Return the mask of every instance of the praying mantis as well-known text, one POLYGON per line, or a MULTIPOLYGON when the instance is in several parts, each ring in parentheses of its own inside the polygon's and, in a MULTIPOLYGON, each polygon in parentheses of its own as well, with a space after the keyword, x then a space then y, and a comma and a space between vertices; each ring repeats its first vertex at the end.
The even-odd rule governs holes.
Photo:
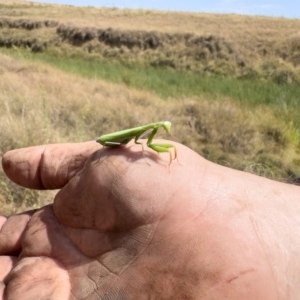
POLYGON ((100 136, 96 141, 97 142, 104 146, 113 147, 118 146, 125 145, 134 139, 135 143, 141 145, 142 147, 143 156, 146 162, 150 165, 147 161, 145 157, 144 150, 144 145, 138 141, 146 132, 150 131, 150 134, 147 140, 147 146, 152 149, 158 153, 167 152, 170 156, 170 160, 169 167, 173 159, 171 149, 172 147, 174 150, 174 159, 177 158, 177 151, 176 147, 172 144, 166 144, 152 143, 153 139, 157 132, 159 128, 163 128, 169 134, 171 127, 171 122, 167 121, 161 121, 145 125, 116 132, 100 136))

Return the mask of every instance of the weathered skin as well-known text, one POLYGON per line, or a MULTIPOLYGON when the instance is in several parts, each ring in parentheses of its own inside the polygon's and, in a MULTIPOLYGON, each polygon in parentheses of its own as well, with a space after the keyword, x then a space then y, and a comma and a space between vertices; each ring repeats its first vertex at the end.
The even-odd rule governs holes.
POLYGON ((60 188, 53 205, 7 218, 0 218, 0 283, 0 299, 10 300, 105 299, 212 299, 248 300, 300 299, 300 187, 276 182, 220 166, 207 161, 186 147, 175 143, 182 166, 174 162, 168 169, 168 157, 145 150, 152 167, 146 164, 142 156, 140 146, 132 144, 122 148, 102 149, 94 142, 78 144, 50 145, 10 151, 3 157, 3 167, 9 178, 23 186, 40 189, 60 188))

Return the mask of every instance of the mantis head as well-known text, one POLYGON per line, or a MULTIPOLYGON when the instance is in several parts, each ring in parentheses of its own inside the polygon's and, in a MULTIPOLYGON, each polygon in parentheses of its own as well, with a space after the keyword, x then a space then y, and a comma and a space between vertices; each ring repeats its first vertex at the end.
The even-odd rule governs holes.
POLYGON ((169 133, 170 133, 171 127, 171 122, 167 121, 164 121, 162 125, 166 132, 169 133))

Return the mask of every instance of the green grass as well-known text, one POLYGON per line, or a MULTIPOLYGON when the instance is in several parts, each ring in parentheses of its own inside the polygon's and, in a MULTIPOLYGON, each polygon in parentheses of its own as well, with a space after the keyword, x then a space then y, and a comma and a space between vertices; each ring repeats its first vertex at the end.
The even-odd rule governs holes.
POLYGON ((287 120, 292 120, 295 125, 300 127, 300 86, 295 84, 277 84, 273 82, 254 79, 240 79, 224 77, 204 76, 199 74, 188 72, 182 72, 162 67, 158 68, 147 66, 102 60, 77 56, 78 57, 70 57, 54 55, 47 53, 38 53, 34 54, 27 50, 13 49, 0 49, 0 52, 23 59, 42 62, 64 71, 82 76, 88 78, 97 78, 102 79, 116 83, 122 83, 128 86, 153 92, 164 98, 170 97, 175 98, 187 97, 203 95, 209 98, 216 98, 229 97, 245 105, 255 106, 260 105, 267 105, 273 107, 281 117, 287 120))

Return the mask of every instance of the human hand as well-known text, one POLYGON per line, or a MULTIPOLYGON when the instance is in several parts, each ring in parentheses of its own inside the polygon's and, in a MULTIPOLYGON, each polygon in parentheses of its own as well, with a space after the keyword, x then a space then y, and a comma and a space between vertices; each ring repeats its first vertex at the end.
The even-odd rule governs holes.
POLYGON ((8 176, 14 181, 25 187, 41 189, 61 188, 52 205, 1 220, 3 225, 0 234, 0 277, 3 281, 2 292, 5 299, 147 299, 298 299, 300 278, 300 221, 299 187, 280 183, 213 164, 182 145, 177 145, 181 167, 175 160, 168 169, 168 158, 147 150, 147 158, 152 160, 150 167, 144 162, 139 144, 103 150, 94 142, 89 143, 40 146, 8 152, 3 159, 3 167, 8 176))

